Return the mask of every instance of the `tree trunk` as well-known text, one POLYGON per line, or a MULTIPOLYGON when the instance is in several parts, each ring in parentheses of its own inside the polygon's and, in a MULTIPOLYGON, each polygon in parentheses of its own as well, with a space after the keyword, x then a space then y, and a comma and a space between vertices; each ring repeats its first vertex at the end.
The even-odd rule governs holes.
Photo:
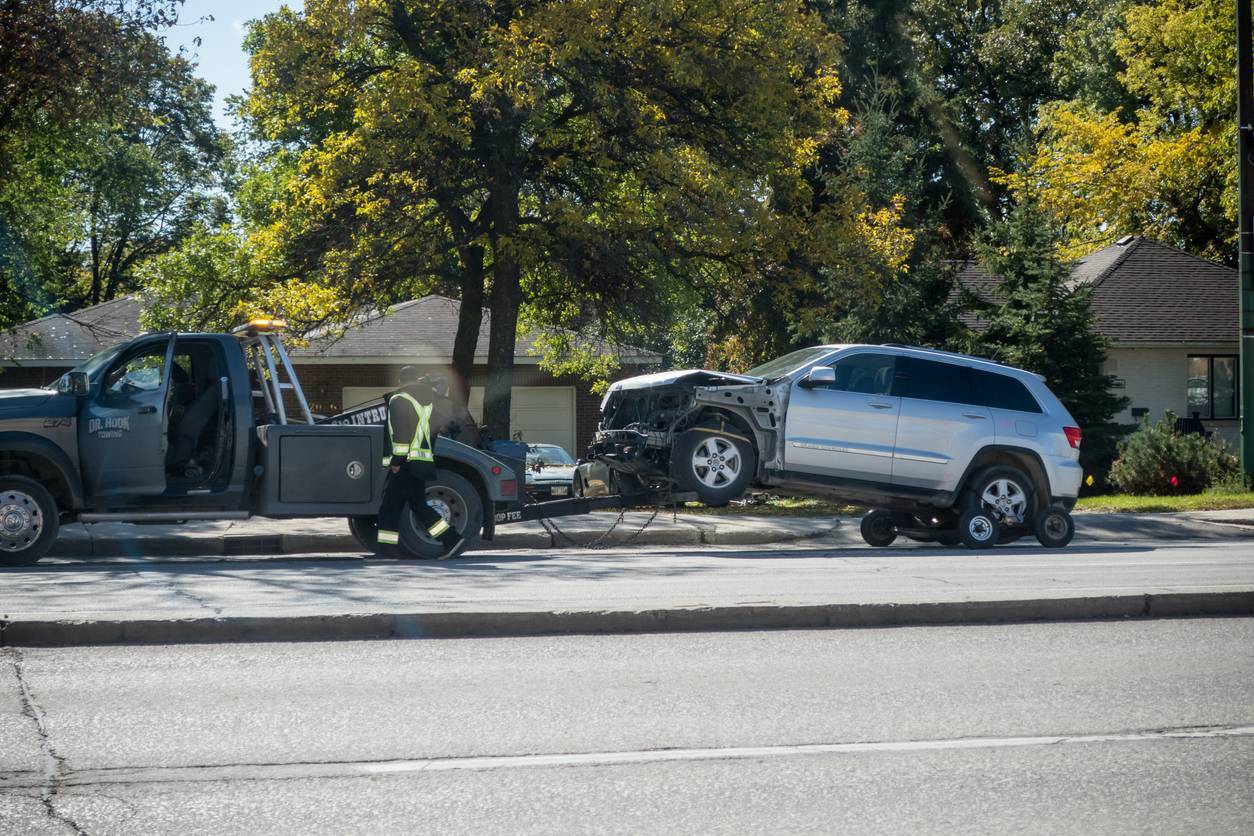
POLYGON ((519 221, 519 193, 517 185, 510 183, 497 186, 492 196, 493 228, 490 238, 493 246, 493 282, 490 300, 490 334, 488 352, 488 377, 485 393, 484 422, 490 435, 499 439, 508 439, 510 435, 511 394, 519 307, 522 300, 520 268, 510 249, 519 221))
POLYGON ((460 285, 461 303, 453 353, 453 379, 450 386, 450 394, 464 403, 468 402, 470 382, 483 316, 484 290, 484 254, 481 246, 470 245, 462 248, 463 274, 460 285))

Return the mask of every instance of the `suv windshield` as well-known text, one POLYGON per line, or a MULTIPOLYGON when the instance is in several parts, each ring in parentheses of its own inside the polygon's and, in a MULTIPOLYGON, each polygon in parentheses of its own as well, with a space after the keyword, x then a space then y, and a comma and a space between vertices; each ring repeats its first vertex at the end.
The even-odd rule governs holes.
POLYGON ((810 365, 833 352, 834 348, 821 346, 795 351, 748 370, 745 374, 762 378, 768 380, 780 377, 810 365))

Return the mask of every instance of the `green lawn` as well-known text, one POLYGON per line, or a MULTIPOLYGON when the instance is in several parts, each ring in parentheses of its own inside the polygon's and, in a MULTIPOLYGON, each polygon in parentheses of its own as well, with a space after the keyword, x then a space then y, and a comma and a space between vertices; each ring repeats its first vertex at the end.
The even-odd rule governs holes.
POLYGON ((1076 511, 1115 512, 1162 512, 1216 510, 1244 508, 1254 508, 1254 492, 1206 492, 1200 494, 1176 496, 1145 496, 1113 495, 1080 498, 1076 511))

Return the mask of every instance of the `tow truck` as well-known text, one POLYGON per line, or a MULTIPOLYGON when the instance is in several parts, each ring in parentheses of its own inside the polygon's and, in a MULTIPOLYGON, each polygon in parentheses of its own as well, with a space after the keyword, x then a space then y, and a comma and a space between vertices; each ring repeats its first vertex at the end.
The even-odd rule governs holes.
MULTIPOLYGON (((0 391, 0 565, 33 564, 49 552, 62 524, 112 522, 171 524, 192 521, 343 516, 364 550, 372 552, 386 469, 383 465, 385 408, 382 402, 326 419, 313 415, 281 337, 286 323, 277 319, 256 319, 228 333, 150 333, 104 350, 45 389, 0 391)), ((400 535, 402 556, 419 559, 455 556, 476 538, 491 540, 498 524, 587 513, 597 508, 655 505, 687 498, 642 490, 528 504, 523 487, 526 448, 507 441, 482 449, 441 436, 434 447, 438 476, 428 486, 427 500, 463 537, 450 555, 424 532, 410 513, 403 516, 400 535)))

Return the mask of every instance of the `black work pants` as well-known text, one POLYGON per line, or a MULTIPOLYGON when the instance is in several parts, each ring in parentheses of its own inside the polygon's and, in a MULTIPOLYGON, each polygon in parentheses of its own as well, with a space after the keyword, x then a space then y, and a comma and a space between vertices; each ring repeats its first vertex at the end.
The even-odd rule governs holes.
POLYGON ((400 518, 407 504, 412 509, 422 528, 434 538, 443 541, 447 539, 448 532, 453 531, 441 515, 428 505, 426 499, 426 483, 432 468, 430 464, 419 462, 408 462, 400 466, 399 472, 388 472, 378 517, 378 542, 383 545, 398 545, 400 518))

